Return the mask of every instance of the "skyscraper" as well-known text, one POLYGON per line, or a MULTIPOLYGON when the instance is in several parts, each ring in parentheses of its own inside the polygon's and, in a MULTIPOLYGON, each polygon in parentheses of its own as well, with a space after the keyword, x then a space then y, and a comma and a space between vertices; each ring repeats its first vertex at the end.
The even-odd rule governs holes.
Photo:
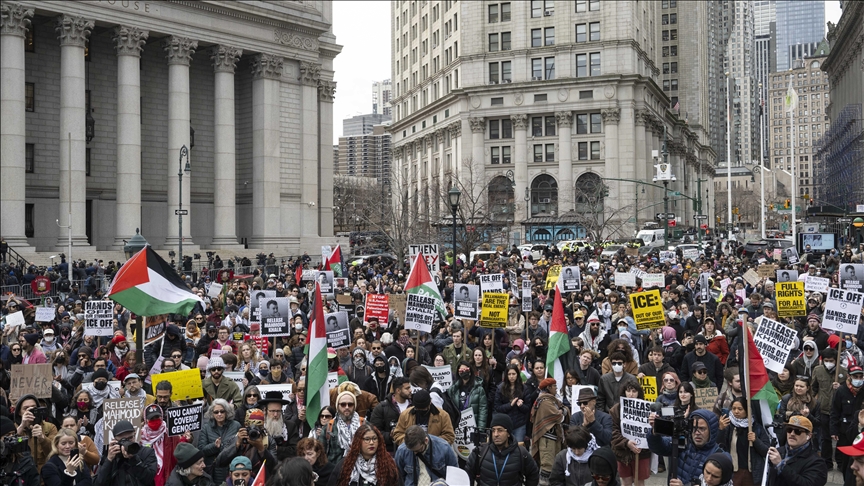
MULTIPOLYGON (((755 46, 753 4, 749 1, 741 1, 725 0, 723 4, 724 27, 730 33, 726 45, 726 56, 724 64, 730 78, 729 84, 732 88, 730 103, 732 111, 731 126, 731 162, 733 166, 751 163, 759 158, 758 123, 758 100, 754 50, 755 46)), ((725 159, 725 149, 723 155, 717 159, 725 159)))
POLYGON ((790 69, 792 59, 799 59, 812 54, 816 46, 825 36, 825 10, 824 2, 809 1, 776 0, 776 7, 776 67, 778 72, 790 69), (796 47, 797 44, 811 44, 807 47, 796 47))
POLYGON ((392 95, 392 86, 390 78, 383 81, 377 81, 372 83, 372 113, 385 115, 388 117, 392 117, 392 111, 390 103, 392 95))

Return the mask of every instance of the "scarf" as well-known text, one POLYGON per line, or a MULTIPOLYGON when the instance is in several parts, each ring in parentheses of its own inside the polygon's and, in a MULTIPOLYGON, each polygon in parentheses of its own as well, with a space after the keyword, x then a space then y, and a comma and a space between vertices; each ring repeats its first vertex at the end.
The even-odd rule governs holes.
POLYGON ((665 327, 667 328, 663 328, 662 334, 663 338, 662 345, 665 348, 674 344, 678 344, 680 347, 680 344, 677 339, 677 335, 675 330, 670 327, 665 327))
POLYGON ((345 421, 340 417, 335 420, 338 434, 339 444, 346 454, 350 448, 353 437, 360 425, 359 416, 356 412, 352 415, 350 423, 345 421))
POLYGON ((92 399, 92 403, 91 407, 95 409, 100 407, 105 399, 111 398, 110 394, 112 393, 113 389, 111 386, 106 386, 103 390, 99 390, 95 388, 94 383, 90 382, 86 388, 86 390, 91 393, 92 399))
POLYGON ((349 483, 359 483, 359 478, 361 477, 368 483, 377 484, 376 469, 376 456, 373 456, 368 462, 362 455, 358 455, 354 468, 352 470, 349 483))
POLYGON ((150 446, 154 451, 157 457, 157 473, 162 469, 164 450, 163 446, 164 440, 167 436, 167 424, 163 421, 159 429, 153 431, 150 427, 145 424, 140 430, 140 444, 143 446, 150 446))
POLYGON ((118 347, 115 347, 114 352, 117 357, 118 357, 120 362, 123 362, 125 356, 128 352, 129 350, 128 346, 126 349, 122 349, 118 347))
POLYGON ((728 417, 732 426, 739 428, 747 428, 750 423, 750 418, 739 419, 730 414, 728 417))
POLYGON ((140 406, 143 410, 146 402, 146 393, 142 387, 136 395, 131 395, 128 390, 123 394, 123 398, 139 398, 140 402, 140 406))
POLYGON ((789 376, 791 377, 785 381, 785 382, 776 377, 772 380, 772 384, 780 397, 787 394, 790 394, 794 386, 794 377, 789 376))
POLYGON ((782 459, 780 463, 776 467, 778 476, 782 472, 783 468, 790 462, 799 456, 805 456, 810 451, 812 441, 808 441, 806 444, 796 449, 788 449, 786 457, 782 459))
POLYGON ((581 464, 586 464, 594 451, 598 449, 598 445, 592 433, 591 435, 591 439, 585 451, 582 455, 578 456, 573 453, 571 448, 567 448, 565 471, 565 476, 569 477, 570 475, 569 464, 572 459, 581 464))
POLYGON ((710 379, 706 377, 705 379, 700 380, 694 375, 691 379, 694 385, 694 388, 708 388, 714 386, 710 379))

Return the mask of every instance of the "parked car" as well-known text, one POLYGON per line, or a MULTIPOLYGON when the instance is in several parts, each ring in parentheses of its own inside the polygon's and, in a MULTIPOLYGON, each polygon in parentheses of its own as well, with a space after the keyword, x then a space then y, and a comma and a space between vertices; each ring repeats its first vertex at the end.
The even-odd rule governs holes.
POLYGON ((547 248, 547 245, 539 244, 524 244, 517 247, 520 251, 520 253, 526 251, 530 252, 531 258, 535 261, 542 259, 547 248))
POLYGON ((617 255, 618 251, 625 247, 624 246, 615 244, 617 245, 610 245, 604 248, 600 255, 600 261, 606 261, 610 260, 617 255))

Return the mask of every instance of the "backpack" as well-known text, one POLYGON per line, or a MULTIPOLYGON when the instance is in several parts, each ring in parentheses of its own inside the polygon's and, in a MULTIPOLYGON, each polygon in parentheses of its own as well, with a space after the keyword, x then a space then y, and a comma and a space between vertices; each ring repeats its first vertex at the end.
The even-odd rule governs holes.
POLYGON ((461 412, 448 393, 444 392, 438 388, 432 388, 428 391, 435 393, 442 398, 443 402, 442 407, 444 411, 448 413, 454 432, 457 428, 461 417, 461 412))

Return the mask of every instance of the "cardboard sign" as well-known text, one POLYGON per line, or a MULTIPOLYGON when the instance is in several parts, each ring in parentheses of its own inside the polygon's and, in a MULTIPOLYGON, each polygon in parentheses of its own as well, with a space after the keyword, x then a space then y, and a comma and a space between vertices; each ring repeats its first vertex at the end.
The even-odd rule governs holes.
POLYGON ((140 398, 118 398, 104 400, 102 404, 103 410, 103 417, 102 422, 104 442, 107 445, 112 439, 112 430, 117 423, 122 420, 128 420, 135 426, 139 426, 142 410, 140 398))
POLYGON ((114 303, 111 301, 87 301, 85 304, 85 330, 83 334, 93 336, 113 336, 113 309, 114 303))
POLYGON ((480 290, 482 293, 489 292, 500 292, 504 290, 503 283, 503 274, 497 273, 499 274, 480 274, 480 290))
POLYGON ((779 317, 785 317, 806 316, 806 300, 804 288, 804 282, 795 281, 793 282, 778 282, 775 286, 775 298, 777 305, 777 313, 779 317))
POLYGON ((779 261, 782 257, 782 250, 778 248, 774 248, 772 252, 772 258, 775 260, 779 261))
POLYGON ((389 300, 387 294, 377 294, 367 293, 366 295, 364 317, 364 323, 368 323, 370 318, 377 318, 379 323, 387 324, 389 316, 389 300))
POLYGON ((434 275, 440 271, 440 262, 439 245, 435 244, 427 244, 423 245, 409 245, 408 247, 412 262, 417 255, 422 255, 430 272, 434 275))
POLYGON ((544 290, 548 291, 554 288, 557 283, 559 276, 561 272, 561 265, 554 265, 548 270, 546 278, 544 290))
POLYGON ((502 328, 506 327, 508 314, 508 307, 509 297, 507 293, 487 292, 483 294, 483 304, 481 314, 480 326, 490 328, 502 328))
POLYGON ((223 285, 218 283, 211 283, 207 291, 207 295, 210 297, 216 298, 220 297, 222 291, 223 285))
POLYGON ((664 274, 660 273, 645 273, 642 279, 642 286, 644 289, 651 288, 661 288, 665 286, 665 278, 664 274))
POLYGON ((467 460, 474 448, 474 444, 471 436, 477 427, 472 406, 462 410, 453 447, 459 457, 467 460))
POLYGON ((619 286, 624 286, 634 288, 636 287, 636 277, 634 274, 626 272, 615 272, 614 275, 615 285, 621 287, 619 286))
POLYGON ((743 274, 743 278, 744 278, 746 282, 752 286, 756 286, 759 282, 760 278, 761 278, 757 272, 751 268, 743 274))
POLYGON ((559 277, 560 283, 559 288, 563 294, 580 291, 582 287, 580 267, 576 266, 569 266, 563 268, 561 275, 559 277))
MULTIPOLYGON (((328 387, 331 388, 338 388, 339 383, 338 378, 338 372, 328 372, 327 379, 328 387)), ((329 402, 329 395, 327 395, 327 399, 329 402)))
POLYGON ((827 293, 830 283, 830 279, 807 275, 805 281, 805 291, 812 292, 816 292, 827 293))
POLYGON ((638 257, 639 252, 639 248, 631 247, 627 246, 629 247, 625 247, 625 255, 628 256, 633 256, 638 257))
POLYGON ((37 322, 49 322, 53 320, 56 314, 55 308, 51 307, 36 307, 35 320, 37 322))
POLYGON ((521 294, 522 302, 522 312, 531 312, 533 307, 532 288, 531 281, 528 279, 523 279, 522 284, 522 296, 521 294))
POLYGON ((840 333, 856 335, 858 331, 862 307, 862 301, 864 301, 864 294, 852 291, 830 288, 828 291, 825 310, 821 326, 824 329, 830 329, 840 333))
POLYGON ((685 260, 692 260, 694 261, 699 259, 699 250, 694 248, 687 248, 689 249, 684 249, 682 252, 682 258, 685 260))
POLYGON ((169 436, 177 436, 184 435, 187 431, 191 432, 196 431, 201 429, 201 424, 203 421, 203 407, 200 403, 196 405, 192 405, 168 408, 165 412, 165 418, 169 436))
POLYGON ((480 291, 480 287, 476 285, 460 284, 455 284, 453 293, 454 305, 454 313, 455 317, 473 320, 478 320, 479 306, 478 302, 480 291))
POLYGON ((436 367, 426 365, 422 365, 428 370, 432 376, 434 381, 440 385, 445 392, 452 386, 453 380, 452 370, 451 366, 447 365, 436 367))
POLYGON ((763 316, 756 333, 754 336, 754 342, 762 358, 766 368, 777 373, 781 373, 795 344, 796 336, 796 331, 779 322, 767 318, 763 316))
POLYGON ((764 278, 769 279, 775 277, 776 267, 772 264, 760 264, 757 269, 757 274, 760 279, 764 278))
POLYGON ((639 382, 644 394, 645 400, 654 401, 656 400, 658 395, 657 378, 654 376, 646 376, 638 379, 639 382))
POLYGON ((172 385, 171 401, 182 400, 186 400, 204 397, 200 372, 196 367, 188 370, 183 370, 165 373, 161 373, 154 379, 157 383, 164 380, 169 381, 172 385))
POLYGON ((10 403, 15 404, 22 396, 31 394, 39 398, 51 398, 53 378, 53 370, 51 364, 12 364, 9 397, 10 403))
POLYGON ((694 391, 694 401, 698 408, 703 409, 711 410, 716 402, 718 395, 716 387, 712 386, 705 388, 696 388, 694 391))
POLYGON ((335 349, 347 347, 351 345, 351 337, 349 329, 348 316, 346 312, 337 312, 333 313, 329 313, 324 316, 327 341, 327 346, 335 349))
POLYGON ((418 294, 408 294, 407 297, 404 325, 405 329, 412 329, 427 333, 431 332, 433 322, 437 313, 436 306, 436 298, 418 294))
POLYGON ((642 330, 663 327, 665 324, 665 316, 661 296, 659 290, 655 289, 654 290, 631 294, 630 299, 634 320, 636 324, 637 330, 642 330))
POLYGON ((648 448, 647 438, 651 431, 651 426, 649 422, 649 417, 652 411, 651 407, 654 402, 632 398, 620 397, 620 420, 621 432, 624 437, 636 443, 638 448, 648 448))
POLYGON ((776 270, 776 282, 784 282, 797 281, 798 277, 798 270, 787 270, 776 270))
POLYGON ((864 264, 848 264, 844 263, 840 265, 839 272, 839 282, 841 288, 858 292, 864 292, 864 264))
POLYGON ((12 326, 12 327, 25 325, 25 319, 23 315, 23 311, 17 311, 17 312, 6 315, 6 326, 12 326))
MULTIPOLYGON (((391 314, 395 316, 400 322, 404 322, 406 313, 407 303, 407 298, 406 294, 388 294, 388 303, 391 314)), ((390 321, 381 321, 382 324, 386 324, 390 321)))

